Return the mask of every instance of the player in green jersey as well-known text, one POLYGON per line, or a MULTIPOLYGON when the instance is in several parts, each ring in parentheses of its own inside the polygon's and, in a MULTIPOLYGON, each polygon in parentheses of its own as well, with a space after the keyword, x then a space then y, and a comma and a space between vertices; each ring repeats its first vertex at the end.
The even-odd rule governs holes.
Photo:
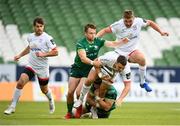
POLYGON ((67 101, 67 107, 68 111, 66 115, 65 116, 66 119, 72 118, 72 109, 74 102, 74 93, 76 89, 76 91, 77 99, 80 95, 80 92, 82 85, 87 77, 90 70, 91 70, 92 66, 98 67, 98 64, 94 63, 93 60, 98 57, 98 53, 101 47, 105 46, 108 47, 112 47, 112 48, 120 46, 128 42, 128 38, 124 38, 118 41, 110 41, 104 40, 100 38, 96 38, 96 26, 92 24, 86 24, 84 28, 84 33, 85 37, 79 40, 76 45, 76 56, 73 64, 70 71, 70 75, 68 88, 67 101))
POLYGON ((83 116, 82 114, 81 118, 108 118, 110 115, 111 111, 115 109, 115 101, 117 97, 117 92, 113 85, 110 85, 107 90, 103 99, 102 98, 97 100, 96 98, 99 92, 99 88, 102 81, 99 77, 94 83, 91 87, 87 95, 85 105, 83 108, 83 116))

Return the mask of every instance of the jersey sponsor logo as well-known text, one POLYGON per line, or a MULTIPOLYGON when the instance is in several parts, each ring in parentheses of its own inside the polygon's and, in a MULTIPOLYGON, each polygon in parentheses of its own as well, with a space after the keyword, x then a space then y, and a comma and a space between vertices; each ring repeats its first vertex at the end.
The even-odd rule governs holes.
POLYGON ((37 48, 31 48, 32 51, 41 51, 41 49, 37 48))
POLYGON ((133 34, 131 33, 126 37, 129 39, 133 39, 137 38, 137 35, 133 36, 133 34))
POLYGON ((111 60, 107 59, 100 59, 102 63, 103 62, 109 62, 111 60))

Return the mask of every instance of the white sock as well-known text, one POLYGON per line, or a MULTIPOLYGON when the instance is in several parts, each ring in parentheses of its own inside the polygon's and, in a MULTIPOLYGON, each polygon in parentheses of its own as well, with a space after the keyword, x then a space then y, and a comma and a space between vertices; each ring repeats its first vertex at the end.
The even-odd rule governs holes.
POLYGON ((83 100, 87 92, 89 91, 90 87, 91 86, 85 86, 87 85, 83 84, 80 94, 79 100, 80 99, 83 103, 83 100))
POLYGON ((145 82, 146 70, 146 66, 139 66, 139 70, 140 80, 140 84, 146 83, 145 82))
POLYGON ((53 100, 53 98, 51 90, 49 89, 47 93, 45 94, 47 97, 49 101, 53 100))
POLYGON ((10 106, 13 106, 11 107, 15 108, 20 96, 21 96, 22 89, 15 88, 14 94, 13 97, 12 102, 10 106))

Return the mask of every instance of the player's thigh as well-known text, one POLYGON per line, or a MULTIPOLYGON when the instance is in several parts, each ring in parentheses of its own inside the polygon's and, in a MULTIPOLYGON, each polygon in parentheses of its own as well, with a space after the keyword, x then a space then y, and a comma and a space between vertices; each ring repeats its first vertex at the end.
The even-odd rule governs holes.
POLYGON ((29 80, 29 77, 26 73, 22 73, 17 83, 17 88, 22 89, 29 80))
POLYGON ((89 73, 87 79, 85 81, 86 86, 90 86, 92 82, 93 83, 98 77, 98 75, 95 69, 93 68, 92 68, 89 73))
POLYGON ((27 68, 25 68, 21 75, 20 76, 20 77, 17 83, 17 87, 20 89, 23 88, 26 83, 34 77, 34 71, 31 70, 27 68))
POLYGON ((70 77, 69 79, 68 86, 68 93, 70 93, 71 94, 72 92, 73 94, 76 89, 81 79, 81 78, 70 77))
POLYGON ((134 63, 143 64, 141 65, 145 64, 145 57, 143 53, 139 50, 136 50, 130 54, 129 57, 129 61, 133 63, 134 63))

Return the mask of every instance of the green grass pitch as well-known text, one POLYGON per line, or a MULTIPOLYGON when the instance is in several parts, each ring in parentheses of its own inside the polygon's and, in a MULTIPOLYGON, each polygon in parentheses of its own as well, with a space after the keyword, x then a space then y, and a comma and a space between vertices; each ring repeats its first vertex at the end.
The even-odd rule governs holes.
POLYGON ((69 125, 73 126, 78 125, 106 125, 110 126, 115 125, 180 125, 180 103, 132 103, 128 102, 123 104, 123 105, 112 112, 110 118, 108 119, 72 119, 68 120, 64 119, 63 118, 66 113, 66 103, 64 102, 56 102, 56 110, 54 114, 49 114, 48 107, 48 103, 46 102, 19 102, 17 106, 16 111, 14 114, 10 115, 4 115, 3 112, 7 107, 9 103, 9 102, 0 101, 0 125, 69 125))

